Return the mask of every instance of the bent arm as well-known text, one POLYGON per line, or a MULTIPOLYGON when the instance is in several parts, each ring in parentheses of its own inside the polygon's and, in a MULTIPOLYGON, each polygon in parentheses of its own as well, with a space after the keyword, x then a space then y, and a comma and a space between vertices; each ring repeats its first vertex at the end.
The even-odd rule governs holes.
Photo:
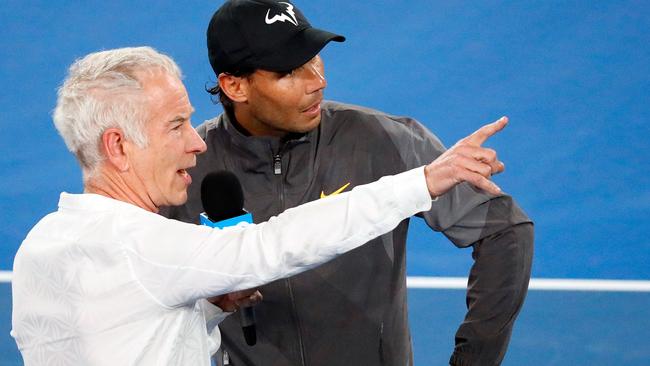
POLYGON ((474 260, 469 277, 466 301, 468 311, 455 336, 455 346, 449 365, 499 365, 505 356, 515 320, 520 311, 526 296, 530 278, 533 253, 533 223, 521 223, 491 235, 474 244, 472 256, 474 260))
MULTIPOLYGON (((454 350, 450 360, 450 365, 498 365, 505 355, 514 323, 527 293, 533 254, 533 226, 531 221, 511 197, 505 194, 491 195, 466 183, 458 185, 434 202, 430 211, 421 214, 429 226, 436 231, 441 231, 458 247, 472 246, 474 262, 469 277, 466 301, 467 313, 456 334, 454 350)), ((401 152, 408 166, 418 166, 425 159, 442 154, 446 151, 438 139, 416 121, 406 119, 402 122, 410 127, 410 133, 399 146, 409 147, 401 152)))

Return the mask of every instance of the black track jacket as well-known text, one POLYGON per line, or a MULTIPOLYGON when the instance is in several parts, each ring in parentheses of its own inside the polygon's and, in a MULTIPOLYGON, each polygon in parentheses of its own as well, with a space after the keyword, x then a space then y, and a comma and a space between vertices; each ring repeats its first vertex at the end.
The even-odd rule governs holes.
MULTIPOLYGON (((252 347, 245 344, 237 316, 231 316, 221 324, 222 346, 229 354, 231 365, 293 365, 308 366, 379 365, 404 366, 413 364, 406 300, 405 247, 409 220, 405 220, 394 230, 355 250, 317 268, 291 278, 277 281, 260 288, 265 300, 256 307, 258 342, 252 347)), ((239 177, 245 193, 245 209, 252 213, 255 222, 263 222, 289 208, 359 185, 430 163, 445 150, 441 142, 417 121, 360 107, 325 101, 322 105, 322 123, 315 130, 285 141, 269 137, 249 137, 240 132, 225 113, 196 128, 208 146, 206 153, 198 156, 197 167, 190 170, 195 183, 190 186, 188 204, 165 211, 166 216, 196 223, 202 209, 199 184, 207 173, 223 169, 231 171, 239 177)), ((515 320, 526 296, 533 253, 533 229, 531 221, 509 195, 492 197, 466 184, 460 184, 434 202, 431 211, 419 214, 433 230, 442 232, 458 247, 473 246, 473 264, 469 278, 466 302, 468 311, 456 334, 454 350, 450 360, 451 365, 498 365, 504 357, 515 320)))

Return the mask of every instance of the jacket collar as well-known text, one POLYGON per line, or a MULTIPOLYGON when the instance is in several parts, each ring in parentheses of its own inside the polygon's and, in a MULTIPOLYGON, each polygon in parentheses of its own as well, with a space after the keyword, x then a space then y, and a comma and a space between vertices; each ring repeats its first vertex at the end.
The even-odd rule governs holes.
POLYGON ((229 137, 231 142, 236 146, 245 150, 267 153, 268 155, 269 149, 275 154, 281 153, 299 144, 311 142, 317 132, 318 128, 303 134, 292 134, 282 138, 271 136, 251 136, 243 133, 234 116, 229 113, 225 112, 221 116, 221 124, 229 137))
POLYGON ((63 192, 60 195, 58 206, 60 210, 80 210, 97 212, 104 211, 128 210, 140 212, 150 212, 133 204, 93 193, 84 193, 74 194, 63 192))

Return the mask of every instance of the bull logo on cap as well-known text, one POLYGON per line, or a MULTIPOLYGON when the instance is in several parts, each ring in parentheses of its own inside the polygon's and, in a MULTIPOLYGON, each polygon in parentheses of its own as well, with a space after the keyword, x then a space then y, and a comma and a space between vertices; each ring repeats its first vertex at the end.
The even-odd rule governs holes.
POLYGON ((286 5, 286 13, 283 13, 275 15, 270 19, 269 16, 271 9, 268 9, 265 20, 266 24, 272 24, 278 21, 283 22, 288 21, 298 27, 298 23, 294 11, 293 12, 294 7, 292 4, 285 2, 280 2, 277 4, 282 4, 286 5))

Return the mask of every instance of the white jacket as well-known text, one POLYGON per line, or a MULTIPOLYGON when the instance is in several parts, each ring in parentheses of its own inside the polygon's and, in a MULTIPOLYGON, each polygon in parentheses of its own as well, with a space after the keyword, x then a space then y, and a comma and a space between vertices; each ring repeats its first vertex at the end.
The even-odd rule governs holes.
POLYGON ((226 315, 203 298, 254 287, 310 269, 393 229, 405 218, 430 209, 431 203, 422 167, 366 185, 360 186, 349 192, 296 207, 262 224, 238 226, 221 230, 170 220, 130 204, 94 194, 61 194, 59 210, 43 218, 30 232, 22 244, 14 260, 12 333, 27 365, 210 365, 209 356, 219 348, 220 338, 217 325, 226 315))

